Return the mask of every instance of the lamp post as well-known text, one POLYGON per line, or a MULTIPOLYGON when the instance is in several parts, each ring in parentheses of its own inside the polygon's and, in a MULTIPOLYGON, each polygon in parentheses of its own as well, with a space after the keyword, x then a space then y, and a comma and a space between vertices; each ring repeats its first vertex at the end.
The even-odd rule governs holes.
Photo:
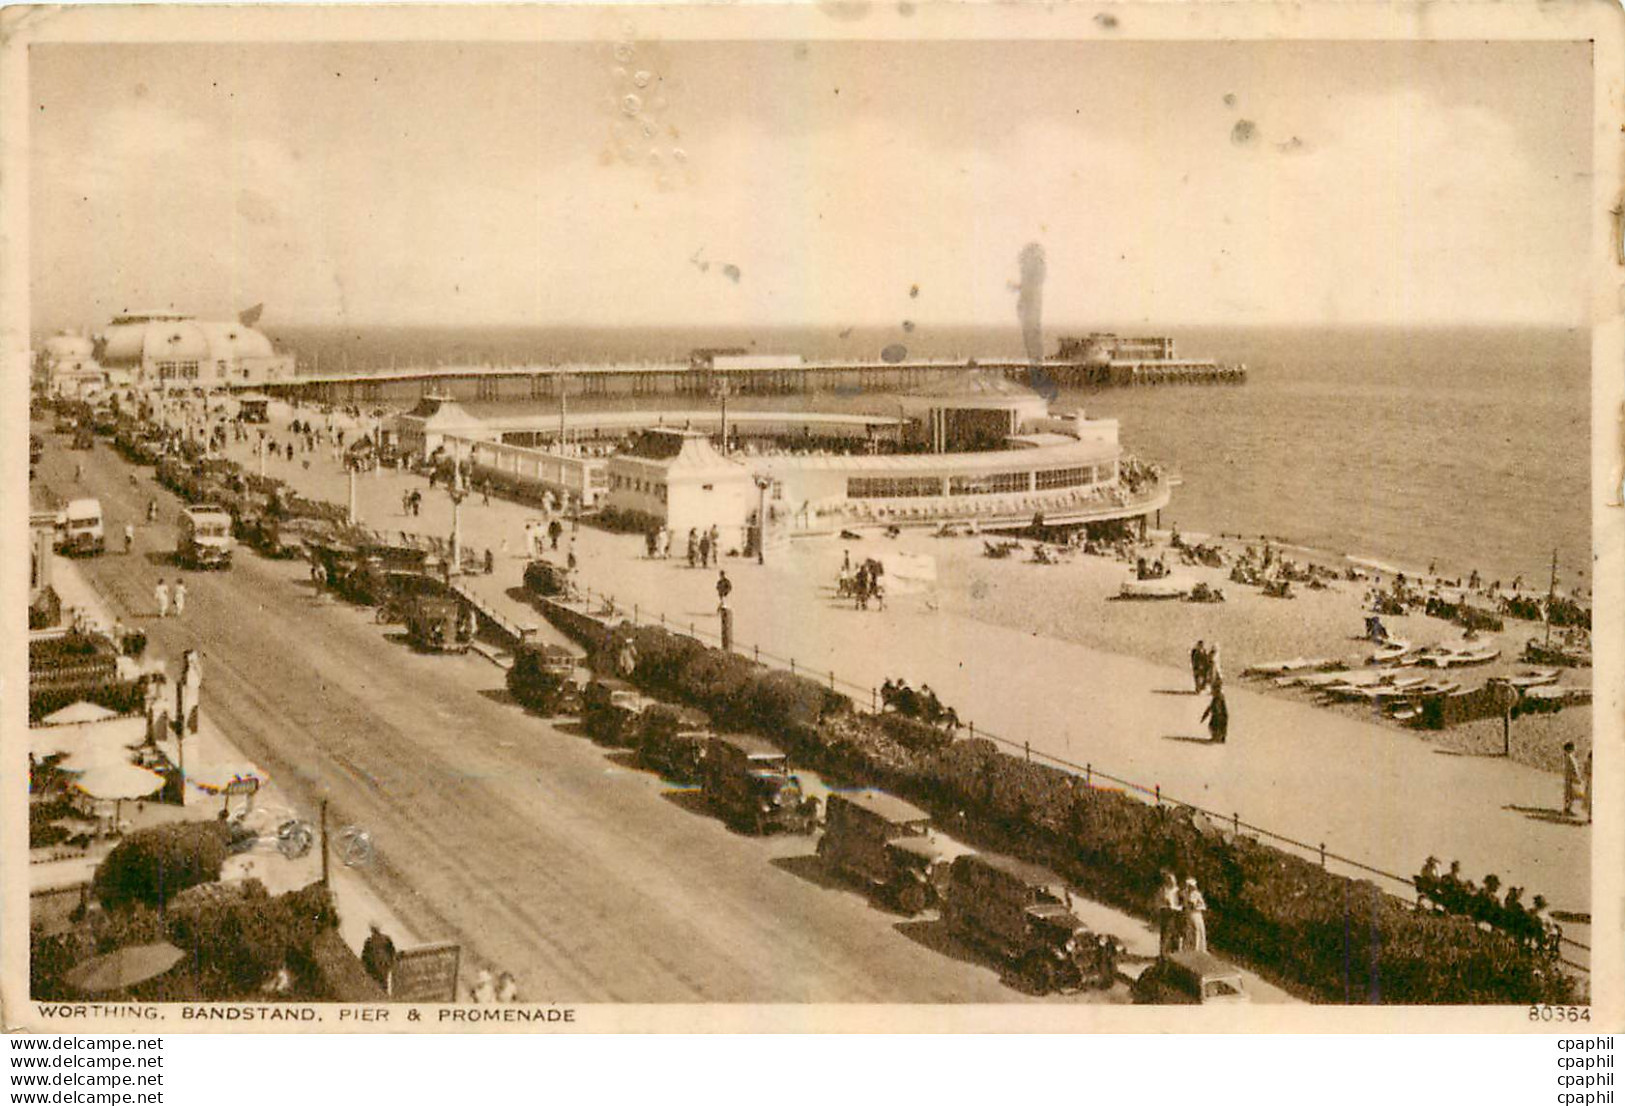
POLYGON ((461 553, 460 506, 467 494, 461 471, 460 445, 454 444, 454 476, 447 489, 453 505, 453 526, 451 540, 451 565, 448 572, 448 576, 460 573, 461 553))
POLYGON ((772 483, 771 477, 763 474, 756 474, 753 479, 759 493, 757 519, 756 552, 758 565, 765 564, 765 548, 767 521, 767 493, 772 483))
POLYGON ((357 466, 355 460, 346 460, 346 467, 348 482, 348 523, 353 526, 357 523, 357 490, 356 486, 357 466))

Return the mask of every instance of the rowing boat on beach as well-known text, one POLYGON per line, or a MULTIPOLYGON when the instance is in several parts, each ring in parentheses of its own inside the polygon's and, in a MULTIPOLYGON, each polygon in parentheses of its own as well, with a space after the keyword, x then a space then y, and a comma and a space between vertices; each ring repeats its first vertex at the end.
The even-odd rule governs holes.
POLYGON ((1128 600, 1165 600, 1182 598, 1190 592, 1194 584, 1191 579, 1175 576, 1169 576, 1158 579, 1124 581, 1118 598, 1128 600))
POLYGON ((1241 672, 1243 677, 1263 677, 1282 676, 1292 673, 1313 671, 1328 672, 1345 668, 1344 662, 1323 658, 1311 658, 1299 657, 1288 660, 1265 662, 1250 666, 1241 672))
POLYGON ((1400 639, 1391 639, 1375 649, 1367 663, 1379 665, 1397 664, 1418 651, 1419 647, 1406 640, 1400 639))
POLYGON ((1439 668, 1470 667, 1489 663, 1500 656, 1500 650, 1491 645, 1470 649, 1460 649, 1445 647, 1434 647, 1420 651, 1416 656, 1414 664, 1439 668))

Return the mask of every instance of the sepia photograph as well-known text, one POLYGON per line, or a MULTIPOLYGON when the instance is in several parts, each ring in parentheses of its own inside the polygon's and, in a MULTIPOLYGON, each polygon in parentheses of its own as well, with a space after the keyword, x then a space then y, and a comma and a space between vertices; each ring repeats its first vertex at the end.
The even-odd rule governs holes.
POLYGON ((38 11, 12 28, 8 145, 8 410, 30 433, 7 449, 9 551, 29 562, 26 647, 8 653, 6 743, 5 910, 19 923, 3 979, 8 1026, 196 1031, 771 1028, 766 1012, 821 1028, 1302 1029, 1332 1008, 1512 1010, 1497 1031, 1558 1030, 1618 1006, 1620 443, 1618 132, 1597 66, 1618 64, 1618 25, 1586 6, 1286 25, 1277 13, 932 4, 481 10, 489 24, 420 11, 38 11))

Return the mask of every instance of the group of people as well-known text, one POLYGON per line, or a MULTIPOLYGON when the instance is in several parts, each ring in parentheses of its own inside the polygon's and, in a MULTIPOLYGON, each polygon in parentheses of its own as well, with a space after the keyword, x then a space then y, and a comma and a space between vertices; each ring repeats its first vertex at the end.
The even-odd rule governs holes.
POLYGON ((1194 876, 1189 876, 1181 883, 1172 870, 1162 869, 1162 882, 1153 896, 1152 913, 1158 924, 1160 937, 1159 956, 1166 957, 1176 952, 1207 952, 1206 912, 1209 908, 1194 876))
POLYGON ((867 558, 854 570, 849 551, 845 551, 837 583, 837 592, 839 596, 852 598, 856 609, 868 610, 871 600, 879 610, 885 610, 885 592, 883 582, 884 566, 878 559, 867 558))
POLYGON ((688 532, 686 554, 689 568, 699 567, 704 568, 710 567, 718 562, 722 553, 719 529, 714 523, 709 529, 703 530, 691 527, 688 532))
POLYGON ((957 713, 952 707, 944 707, 936 694, 927 683, 917 692, 901 679, 886 679, 879 690, 883 709, 891 709, 902 715, 919 719, 933 725, 943 724, 954 730, 960 725, 957 713))
POLYGON ((172 590, 164 579, 160 578, 156 584, 154 594, 158 618, 167 618, 172 610, 176 617, 183 616, 186 603, 187 591, 183 578, 177 578, 172 590))
POLYGON ((665 559, 669 556, 671 535, 668 527, 662 525, 646 532, 645 536, 646 544, 646 554, 649 559, 665 559))
POLYGON ((1452 861, 1447 872, 1440 873, 1438 857, 1429 856, 1413 881, 1418 893, 1418 908, 1468 917, 1483 925, 1502 930, 1529 948, 1557 953, 1562 937, 1561 927, 1550 918, 1545 897, 1536 894, 1528 907, 1522 903, 1523 888, 1511 887, 1501 896, 1499 876, 1486 875, 1482 887, 1462 878, 1460 861, 1452 861))
POLYGON ((1222 744, 1227 741, 1228 725, 1228 706, 1223 689, 1223 675, 1219 657, 1219 646, 1217 642, 1210 645, 1199 639, 1191 650, 1190 660, 1196 695, 1206 689, 1210 691, 1210 699, 1199 720, 1208 725, 1211 743, 1222 744))

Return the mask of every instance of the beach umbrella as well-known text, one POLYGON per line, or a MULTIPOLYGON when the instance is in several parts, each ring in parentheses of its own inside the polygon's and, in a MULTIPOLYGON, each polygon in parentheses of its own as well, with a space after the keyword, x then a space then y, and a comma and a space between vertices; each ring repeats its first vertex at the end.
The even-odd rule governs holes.
POLYGON ((76 784, 80 790, 94 798, 119 800, 145 798, 164 785, 164 777, 160 774, 130 763, 105 763, 91 766, 83 772, 76 784))
POLYGON ((117 717, 116 712, 85 700, 80 700, 42 718, 40 726, 52 726, 91 723, 117 717))
POLYGON ((161 774, 126 762, 96 764, 86 769, 74 784, 80 791, 94 798, 115 801, 115 825, 120 819, 122 801, 148 797, 164 785, 165 781, 161 774))
POLYGON ((146 719, 142 716, 127 716, 104 721, 31 728, 29 732, 30 751, 38 758, 61 754, 80 763, 73 766, 77 769, 101 761, 128 761, 127 749, 144 744, 146 737, 146 719))
POLYGON ((162 975, 176 965, 185 955, 180 949, 166 942, 125 947, 81 963, 66 974, 65 981, 78 991, 89 993, 123 990, 162 975))

